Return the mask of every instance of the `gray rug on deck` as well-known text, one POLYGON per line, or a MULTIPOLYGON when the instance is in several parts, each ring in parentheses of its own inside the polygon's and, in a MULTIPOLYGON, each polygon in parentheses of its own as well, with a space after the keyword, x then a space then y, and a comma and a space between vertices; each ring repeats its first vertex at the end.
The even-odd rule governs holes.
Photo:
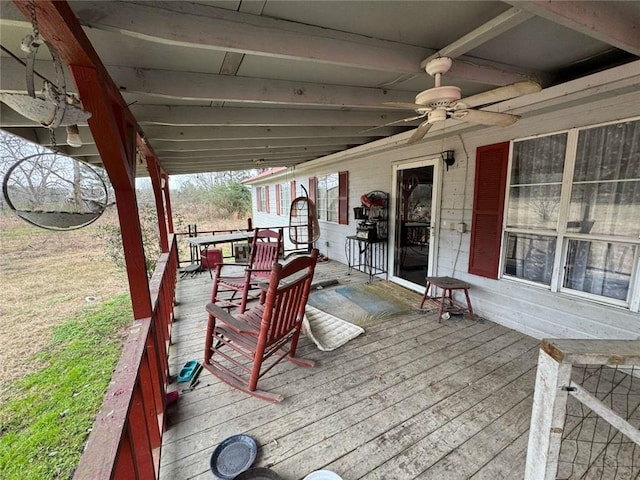
POLYGON ((365 284, 342 286, 312 292, 308 300, 308 304, 318 309, 350 322, 360 324, 366 323, 368 319, 385 317, 402 313, 414 311, 419 304, 412 293, 405 289, 389 282, 377 282, 371 285, 365 284), (402 290, 399 295, 398 289, 402 290))

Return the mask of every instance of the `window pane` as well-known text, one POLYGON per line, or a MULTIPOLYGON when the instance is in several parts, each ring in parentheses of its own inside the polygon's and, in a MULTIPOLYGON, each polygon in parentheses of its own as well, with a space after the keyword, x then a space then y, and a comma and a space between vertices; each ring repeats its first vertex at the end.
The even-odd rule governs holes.
POLYGON ((543 284, 550 285, 555 254, 556 238, 552 237, 535 235, 529 235, 509 233, 507 239, 507 246, 505 256, 504 273, 507 275, 543 284))
POLYGON ((289 214, 291 200, 290 183, 281 183, 280 186, 280 211, 282 216, 288 216, 289 214))
POLYGON ((567 133, 554 135, 527 140, 514 143, 511 173, 511 185, 549 183, 562 182, 567 138, 567 133))
POLYGON ((511 187, 509 201, 507 216, 507 227, 556 229, 559 209, 561 185, 522 186, 511 187))
POLYGON ((622 181, 620 182, 592 183, 574 184, 571 197, 567 227, 569 232, 574 232, 626 236, 636 238, 640 233, 640 181, 622 181))
POLYGON ((576 165, 574 172, 574 182, 597 180, 610 180, 633 179, 640 180, 640 121, 631 121, 579 131, 576 165))
POLYGON ((627 300, 636 246, 629 244, 594 241, 569 240, 565 270, 564 287, 620 300, 627 300))
POLYGON ((333 222, 338 222, 338 173, 320 177, 317 178, 317 186, 316 203, 318 219, 333 222))

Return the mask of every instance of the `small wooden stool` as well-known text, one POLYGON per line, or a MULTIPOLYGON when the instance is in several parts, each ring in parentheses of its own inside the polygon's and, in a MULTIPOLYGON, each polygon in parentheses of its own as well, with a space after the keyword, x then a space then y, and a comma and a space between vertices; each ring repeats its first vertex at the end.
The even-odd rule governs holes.
POLYGON ((438 323, 441 321, 442 315, 445 310, 445 302, 447 298, 449 302, 448 310, 454 307, 454 302, 452 296, 452 290, 463 290, 466 298, 467 305, 466 310, 468 310, 469 316, 473 319, 474 315, 468 292, 470 285, 464 282, 451 277, 426 277, 426 287, 420 307, 422 309, 424 304, 427 299, 441 299, 438 316, 438 323), (429 296, 429 291, 432 286, 436 287, 436 295, 437 293, 437 288, 441 288, 443 291, 442 296, 429 296))

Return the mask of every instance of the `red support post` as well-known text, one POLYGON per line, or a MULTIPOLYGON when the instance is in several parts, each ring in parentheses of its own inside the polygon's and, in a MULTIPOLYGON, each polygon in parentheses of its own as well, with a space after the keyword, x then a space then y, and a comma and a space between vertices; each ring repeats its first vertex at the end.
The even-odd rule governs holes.
POLYGON ((168 227, 168 231, 172 234, 175 233, 172 214, 171 201, 169 186, 169 177, 165 174, 162 176, 165 180, 165 184, 163 188, 166 207, 168 227))
POLYGON ((163 195, 161 170, 159 165, 155 156, 146 156, 147 166, 149 172, 153 190, 158 221, 159 237, 160 249, 162 253, 166 253, 169 249, 168 244, 167 225, 164 206, 163 195))

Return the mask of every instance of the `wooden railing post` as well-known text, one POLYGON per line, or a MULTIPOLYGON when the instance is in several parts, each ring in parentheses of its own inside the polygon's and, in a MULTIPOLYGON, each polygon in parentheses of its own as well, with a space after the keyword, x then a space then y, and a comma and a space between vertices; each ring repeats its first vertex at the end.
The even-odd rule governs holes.
POLYGON ((544 351, 540 350, 534 395, 525 472, 525 480, 555 480, 557 471, 558 459, 564 426, 566 405, 568 394, 564 388, 570 383, 572 364, 560 363, 544 351))

